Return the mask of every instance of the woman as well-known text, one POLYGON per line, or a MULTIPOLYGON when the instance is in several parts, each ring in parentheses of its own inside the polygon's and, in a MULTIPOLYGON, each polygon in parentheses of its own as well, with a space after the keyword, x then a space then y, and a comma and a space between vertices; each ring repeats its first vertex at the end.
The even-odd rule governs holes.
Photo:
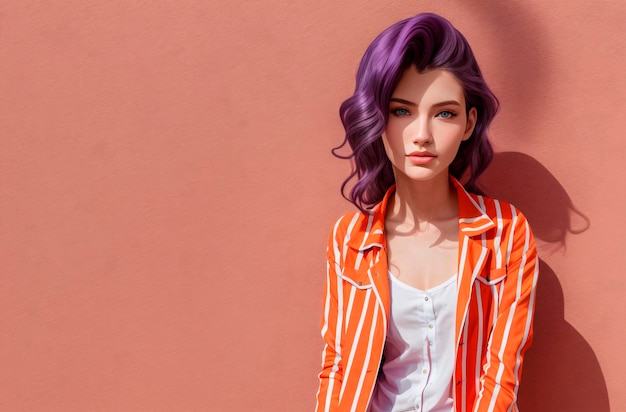
POLYGON ((355 94, 343 103, 340 113, 346 132, 346 142, 351 146, 355 169, 349 178, 357 177, 348 199, 361 211, 340 217, 331 233, 327 255, 327 279, 322 327, 324 342, 317 411, 515 411, 523 357, 531 342, 537 266, 534 240, 525 218, 513 205, 476 194, 476 179, 493 157, 486 131, 498 108, 498 101, 486 85, 467 41, 448 21, 434 14, 421 14, 395 24, 380 34, 368 48, 358 70, 355 94))

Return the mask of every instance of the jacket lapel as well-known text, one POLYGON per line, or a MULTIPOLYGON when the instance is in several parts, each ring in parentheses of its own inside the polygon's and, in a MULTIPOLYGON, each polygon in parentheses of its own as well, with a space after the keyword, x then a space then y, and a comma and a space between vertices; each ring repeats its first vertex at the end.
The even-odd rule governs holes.
POLYGON ((458 295, 456 314, 456 340, 458 348, 462 331, 466 320, 470 299, 473 292, 474 281, 489 260, 490 250, 487 246, 487 242, 482 239, 484 233, 496 225, 487 214, 484 209, 477 201, 477 197, 467 193, 460 183, 451 177, 451 179, 456 187, 459 207, 459 255, 458 259, 459 265, 457 281, 458 295))
POLYGON ((386 329, 386 325, 390 312, 390 299, 388 279, 388 268, 384 227, 386 209, 389 198, 395 191, 395 184, 387 192, 381 202, 374 207, 362 222, 364 226, 362 229, 365 234, 362 239, 355 238, 350 240, 348 244, 350 248, 357 252, 356 262, 357 270, 367 277, 368 283, 372 284, 382 313, 386 329))

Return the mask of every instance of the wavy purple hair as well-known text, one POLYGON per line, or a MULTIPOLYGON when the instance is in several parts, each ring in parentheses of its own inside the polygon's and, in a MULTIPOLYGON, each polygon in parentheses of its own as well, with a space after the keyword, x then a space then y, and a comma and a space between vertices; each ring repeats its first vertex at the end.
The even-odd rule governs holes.
POLYGON ((449 173, 460 181, 466 175, 464 185, 469 191, 480 192, 475 181, 492 160, 493 150, 487 138, 487 130, 498 109, 499 102, 487 85, 466 39, 449 21, 435 14, 423 13, 395 24, 383 31, 369 46, 362 59, 357 72, 355 93, 340 106, 340 115, 346 134, 343 143, 331 151, 334 155, 343 159, 354 159, 352 172, 341 186, 343 196, 364 212, 369 208, 382 200, 386 192, 395 182, 392 166, 386 155, 381 137, 386 128, 391 95, 404 71, 412 65, 421 73, 430 69, 443 69, 455 75, 463 86, 467 111, 474 106, 477 111, 477 121, 471 137, 461 143, 458 153, 449 168, 449 173), (336 152, 347 144, 351 145, 352 153, 346 156, 336 152), (356 175, 358 179, 347 197, 345 193, 346 186, 356 175))

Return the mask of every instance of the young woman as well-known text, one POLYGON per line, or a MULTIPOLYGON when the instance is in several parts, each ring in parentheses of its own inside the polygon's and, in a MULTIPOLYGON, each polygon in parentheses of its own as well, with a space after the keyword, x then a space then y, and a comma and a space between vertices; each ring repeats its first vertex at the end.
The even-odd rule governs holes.
POLYGON ((352 149, 354 171, 344 184, 354 177, 358 178, 348 197, 360 211, 340 217, 332 230, 327 251, 327 280, 321 333, 325 342, 317 401, 317 411, 515 411, 524 353, 530 345, 537 273, 537 259, 534 241, 526 219, 513 205, 476 194, 476 179, 493 157, 486 131, 498 108, 498 101, 487 86, 466 39, 446 20, 434 14, 421 14, 395 24, 380 34, 368 48, 358 70, 355 94, 343 103, 340 113, 346 132, 346 141, 352 149))

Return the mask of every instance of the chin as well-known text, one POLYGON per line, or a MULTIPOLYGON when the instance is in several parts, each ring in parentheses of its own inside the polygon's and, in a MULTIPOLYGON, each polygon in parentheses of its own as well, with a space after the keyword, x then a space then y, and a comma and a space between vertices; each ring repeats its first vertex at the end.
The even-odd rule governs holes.
POLYGON ((411 170, 407 172, 403 173, 403 180, 414 182, 424 182, 433 180, 443 174, 447 177, 447 170, 441 171, 442 170, 436 171, 425 168, 421 170, 411 170))

